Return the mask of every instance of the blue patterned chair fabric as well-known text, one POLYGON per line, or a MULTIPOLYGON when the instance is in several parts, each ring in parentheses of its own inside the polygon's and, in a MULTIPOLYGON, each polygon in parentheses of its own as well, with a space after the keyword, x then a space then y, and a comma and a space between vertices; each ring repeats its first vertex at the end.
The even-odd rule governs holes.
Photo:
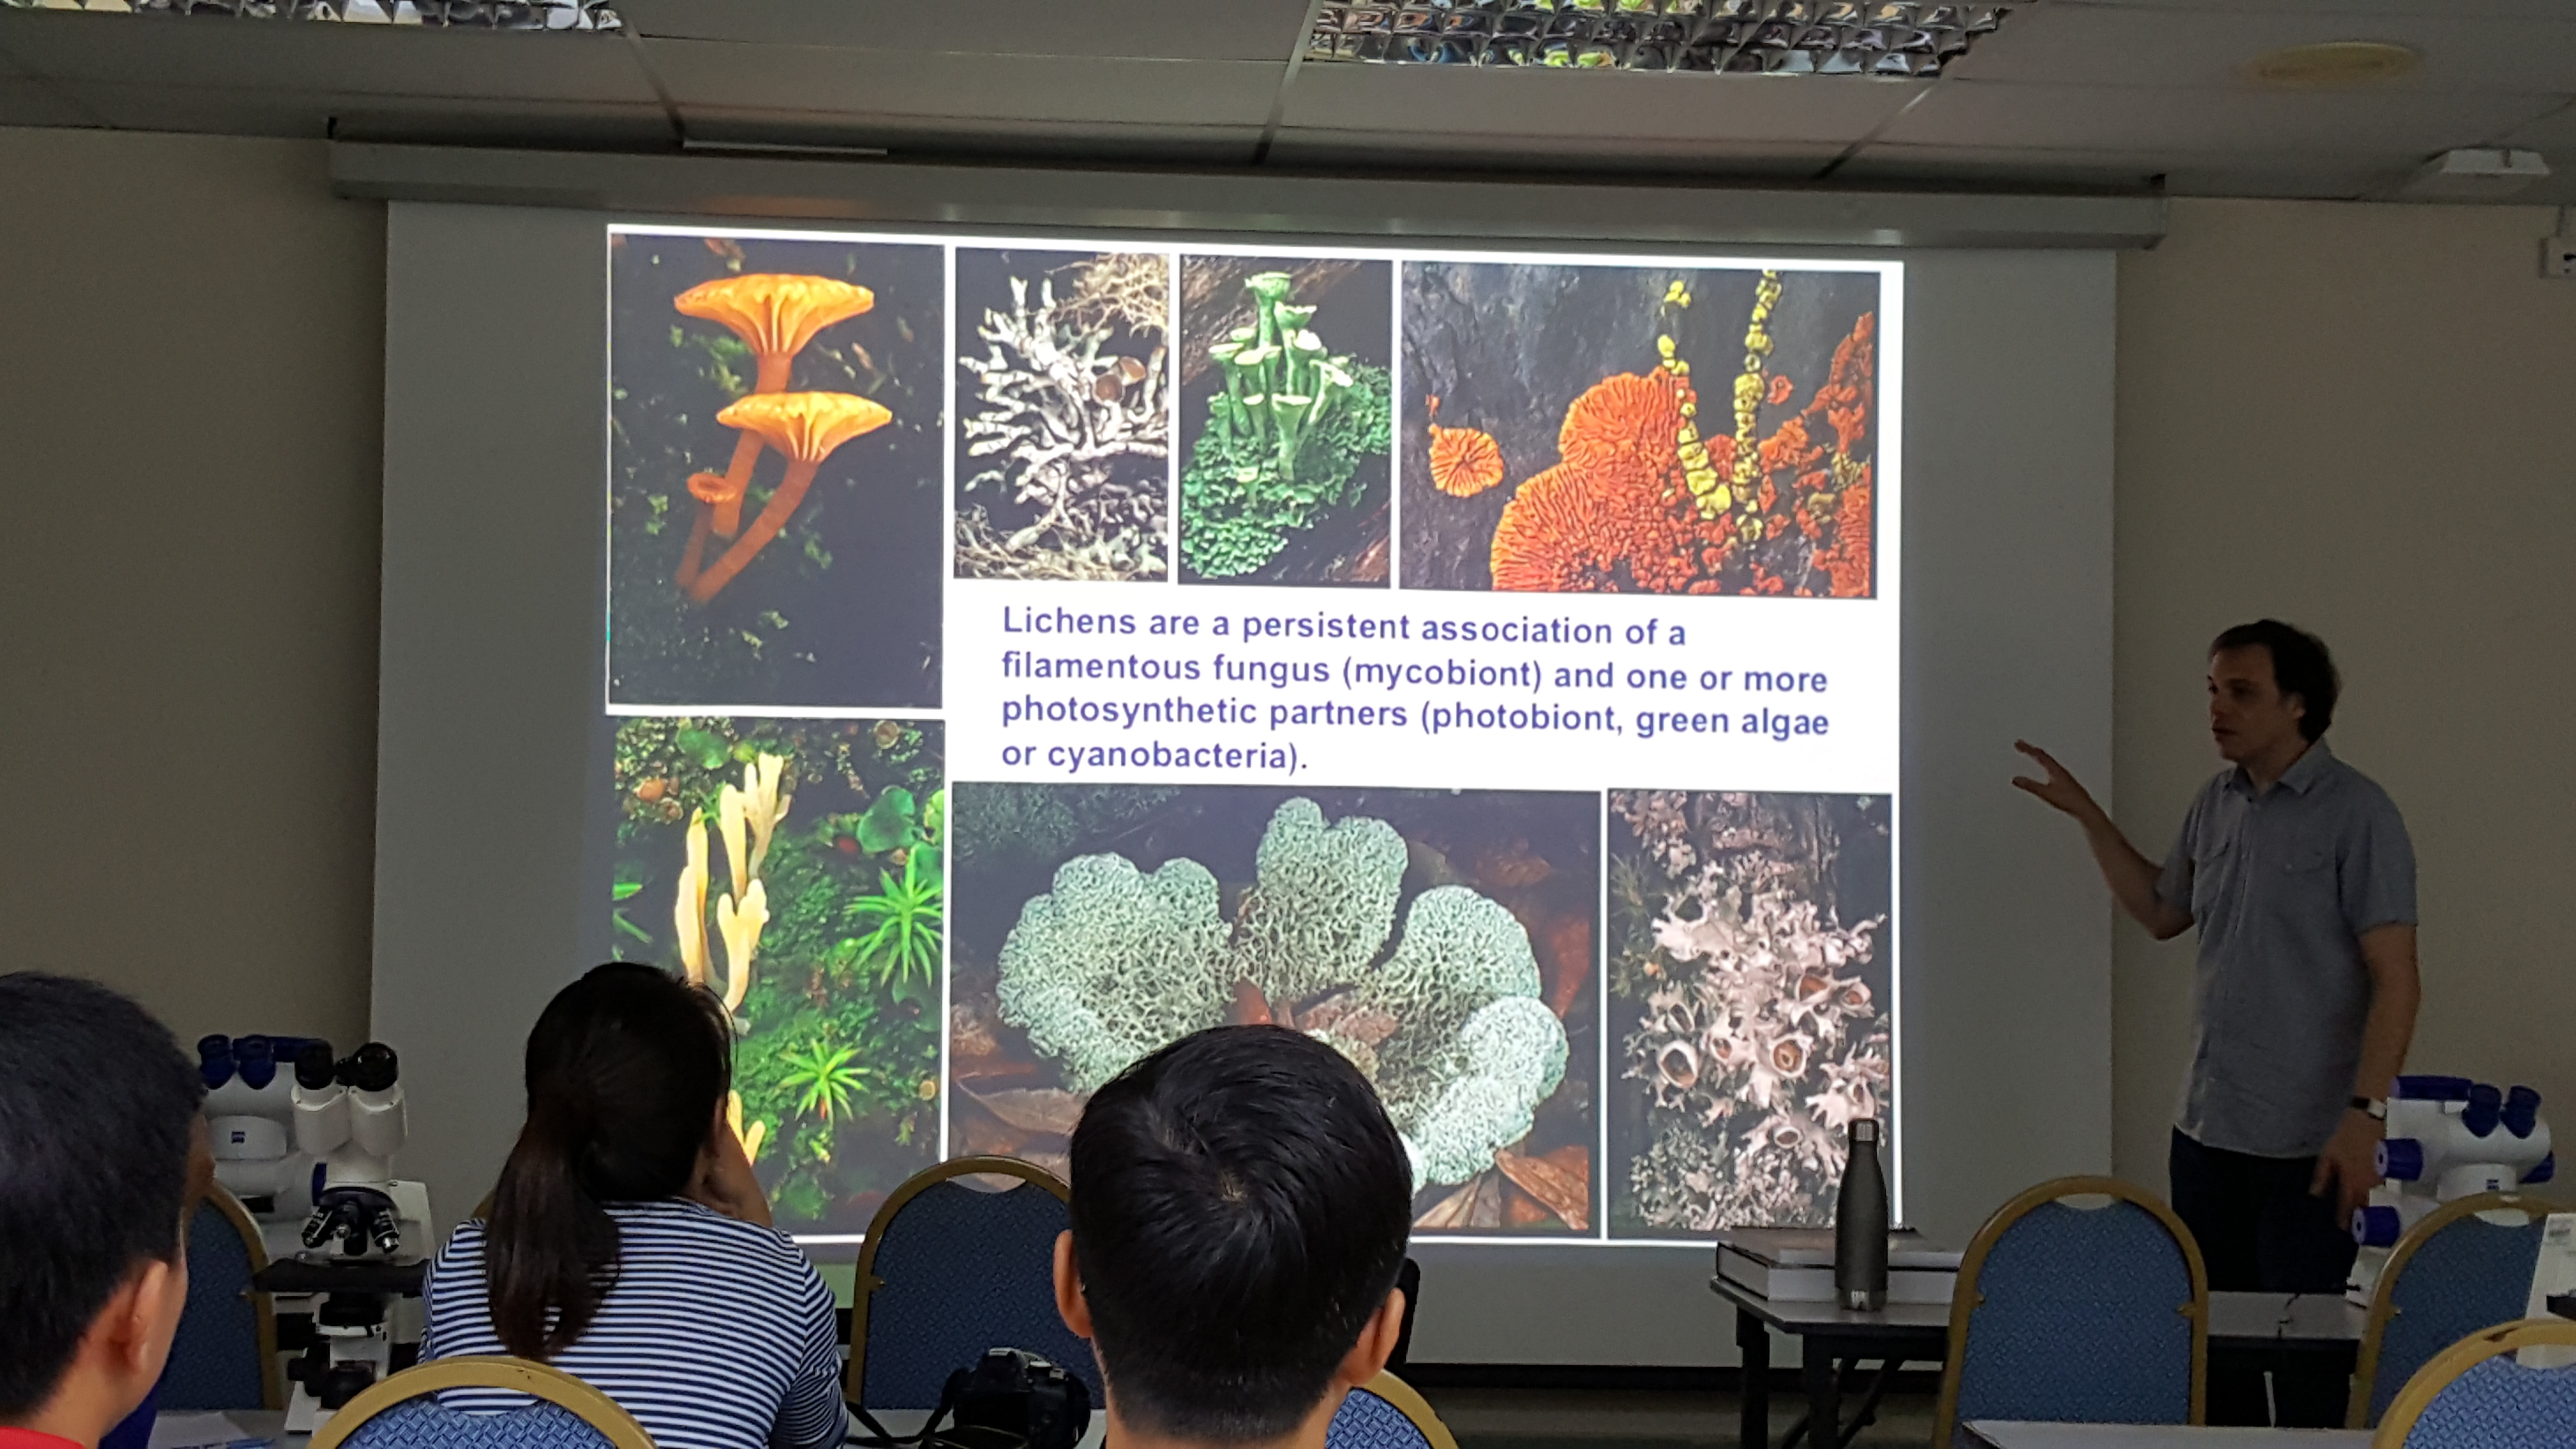
POLYGON ((345 1440, 341 1449, 612 1449, 610 1439, 567 1408, 542 1401, 502 1414, 467 1413, 446 1408, 430 1395, 398 1402, 360 1424, 345 1440))
POLYGON ((223 1210, 210 1201, 201 1203, 191 1220, 187 1248, 190 1277, 186 1306, 176 1331, 158 1392, 161 1409, 192 1411, 253 1410, 265 1408, 257 1310, 249 1295, 253 1265, 248 1247, 223 1210))
POLYGON ((2370 1395, 2366 1427, 2376 1425, 2407 1380, 2445 1348, 2486 1328, 2522 1317, 2546 1220, 2538 1217, 2521 1226, 2496 1225, 2473 1216, 2449 1224, 2415 1250, 2388 1291, 2393 1311, 2383 1330, 2370 1395))
POLYGON ((1430 1439, 1395 1404, 1363 1388, 1351 1390, 1328 1427, 1326 1449, 1430 1449, 1430 1439))
POLYGON ((2163 1222, 2137 1204, 2118 1199, 2091 1210, 2044 1202, 2007 1227, 1985 1259, 1975 1286, 1982 1299, 1972 1311, 1962 1364, 1957 1422, 1975 1419, 2182 1425, 2190 1420, 2194 1324, 2185 1311, 2194 1296, 2188 1259, 2163 1222))
POLYGON ((2404 1439, 2404 1449, 2569 1449, 2576 1444, 2576 1365, 2550 1369, 2524 1369, 2511 1353, 2483 1360, 2464 1371, 2428 1403, 2404 1439))
POLYGON ((949 1375, 995 1347, 1020 1348, 1039 1354, 1084 1380, 1096 1410, 1103 1401, 1099 1374, 1088 1345, 1065 1328, 1054 1303, 1052 1269, 1055 1239, 1069 1226, 1068 1205, 1038 1184, 1023 1183, 1001 1192, 982 1191, 951 1180, 934 1183, 900 1207, 876 1244, 871 1269, 882 1285, 869 1295, 859 1400, 865 1409, 935 1409, 949 1375))

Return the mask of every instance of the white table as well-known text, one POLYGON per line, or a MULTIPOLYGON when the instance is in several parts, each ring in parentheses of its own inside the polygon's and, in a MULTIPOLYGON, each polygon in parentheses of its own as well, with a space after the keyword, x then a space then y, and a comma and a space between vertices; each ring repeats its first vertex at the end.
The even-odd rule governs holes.
POLYGON ((2373 1436, 2369 1430, 2083 1424, 1977 1420, 1962 1425, 1971 1443, 1992 1449, 2367 1449, 2373 1436))
POLYGON ((298 1449, 309 1441, 309 1435, 287 1435, 284 1431, 285 1412, 277 1410, 239 1410, 222 1412, 165 1410, 156 1413, 149 1449, 201 1449, 246 1440, 263 1440, 282 1449, 298 1449))
POLYGON ((2369 1430, 2072 1424, 1981 1420, 1962 1425, 1971 1443, 1991 1449, 2367 1449, 2373 1436, 2369 1430))
MULTIPOLYGON (((1721 1276, 1711 1277, 1710 1288, 1737 1309, 1737 1344, 1744 1355, 1739 1437, 1746 1449, 1768 1445, 1770 1329, 1802 1339, 1802 1378, 1808 1405, 1808 1424, 1829 1426, 1827 1432, 1808 1439, 1818 1449, 1841 1449, 1852 1429, 1840 1420, 1841 1388, 1836 1360, 1877 1361, 1891 1369, 1905 1362, 1940 1363, 1946 1357, 1949 1304, 1892 1304, 1872 1312, 1850 1312, 1831 1302, 1776 1301, 1721 1276)), ((2366 1312, 2340 1294, 2211 1293, 2209 1337, 2211 1353, 2259 1363, 2281 1355, 2319 1356, 2349 1372, 2366 1323, 2366 1312)))

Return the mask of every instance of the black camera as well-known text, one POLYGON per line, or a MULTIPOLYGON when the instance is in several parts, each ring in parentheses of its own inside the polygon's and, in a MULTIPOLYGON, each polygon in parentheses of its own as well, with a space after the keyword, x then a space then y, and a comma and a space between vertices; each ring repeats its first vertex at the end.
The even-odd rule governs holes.
POLYGON ((931 1430, 925 1442, 953 1449, 1074 1449, 1088 1428, 1092 1406, 1086 1382, 1038 1355, 1019 1349, 993 1348, 972 1366, 954 1371, 942 1396, 955 1410, 951 1427, 931 1430))

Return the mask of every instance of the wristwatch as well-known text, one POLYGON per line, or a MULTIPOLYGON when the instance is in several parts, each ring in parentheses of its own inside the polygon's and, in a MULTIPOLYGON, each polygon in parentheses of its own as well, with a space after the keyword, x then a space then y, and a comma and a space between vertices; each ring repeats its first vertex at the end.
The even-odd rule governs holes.
POLYGON ((2350 1109, 2360 1111, 2377 1121, 2386 1122, 2388 1115, 2388 1102, 2384 1099, 2356 1095, 2349 1098, 2348 1105, 2350 1109))

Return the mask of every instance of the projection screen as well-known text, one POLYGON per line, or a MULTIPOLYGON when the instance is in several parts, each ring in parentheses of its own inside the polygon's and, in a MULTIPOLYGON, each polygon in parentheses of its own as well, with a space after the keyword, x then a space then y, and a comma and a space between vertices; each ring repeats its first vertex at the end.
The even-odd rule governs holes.
POLYGON ((443 1224, 471 1209, 516 1130, 518 1043, 547 995, 597 960, 642 959, 705 981, 736 1008, 740 1125, 780 1219, 822 1261, 846 1260, 886 1191, 940 1157, 998 1151, 1058 1168, 1084 1093, 1165 1039, 1223 1021, 1274 1021, 1335 1044, 1374 1080, 1415 1160, 1422 1361, 1691 1364, 1729 1361, 1732 1336, 1704 1285, 1711 1234, 1739 1223, 1825 1223, 1849 1119, 1888 1122, 1900 1217, 1959 1240, 2010 1190, 2108 1161, 2107 920, 2080 867, 2002 785, 2015 735, 2045 736, 2097 779, 2107 758, 2111 259, 2101 252, 1844 252, 1707 245, 1622 252, 1200 234, 667 222, 572 211, 396 204, 389 253, 385 644, 375 1028, 409 1063, 416 1148, 443 1224))

